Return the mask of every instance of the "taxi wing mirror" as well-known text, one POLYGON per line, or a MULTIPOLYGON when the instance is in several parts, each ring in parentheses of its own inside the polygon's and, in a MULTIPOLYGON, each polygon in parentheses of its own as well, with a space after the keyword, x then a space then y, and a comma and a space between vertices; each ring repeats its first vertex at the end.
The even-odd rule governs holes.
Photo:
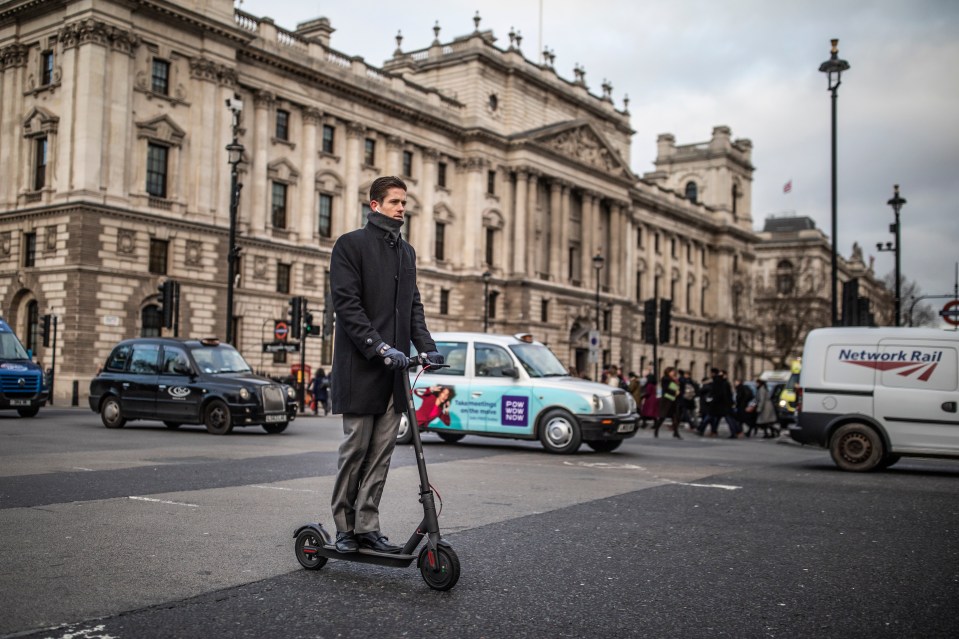
POLYGON ((173 367, 173 371, 175 374, 188 376, 192 377, 196 375, 190 365, 181 363, 176 363, 173 367))
POLYGON ((502 368, 502 374, 507 377, 518 379, 519 373, 517 369, 512 366, 502 368))

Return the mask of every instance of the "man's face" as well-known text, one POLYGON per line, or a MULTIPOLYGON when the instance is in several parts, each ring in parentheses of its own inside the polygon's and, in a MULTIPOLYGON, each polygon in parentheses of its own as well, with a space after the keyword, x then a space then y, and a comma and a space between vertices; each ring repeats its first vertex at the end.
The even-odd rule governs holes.
POLYGON ((405 207, 406 203, 406 191, 397 187, 393 187, 388 190, 382 202, 375 201, 371 202, 371 208, 375 211, 394 219, 400 221, 404 220, 405 207))

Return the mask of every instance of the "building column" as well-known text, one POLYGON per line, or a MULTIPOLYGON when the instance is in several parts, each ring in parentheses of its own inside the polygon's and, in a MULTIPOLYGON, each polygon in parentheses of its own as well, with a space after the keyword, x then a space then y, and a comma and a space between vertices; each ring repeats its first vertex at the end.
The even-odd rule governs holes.
POLYGON ((559 265, 558 282, 569 283, 570 279, 569 274, 569 256, 572 198, 572 184, 564 181, 562 184, 561 203, 560 210, 561 214, 559 226, 560 230, 559 243, 559 265))
POLYGON ((582 274, 581 279, 583 287, 591 290, 595 287, 593 263, 592 259, 596 252, 596 243, 595 238, 596 232, 598 201, 599 195, 591 191, 584 192, 581 227, 582 225, 582 243, 581 268, 582 274))
POLYGON ((400 156, 404 143, 403 139, 396 136, 387 136, 386 141, 387 149, 385 167, 385 174, 397 176, 401 175, 402 171, 402 166, 400 156))
MULTIPOLYGON (((0 105, 0 155, 0 167, 4 167, 4 175, 0 182, 0 203, 12 209, 17 206, 17 192, 26 185, 32 190, 34 176, 30 165, 33 152, 28 146, 26 154, 21 152, 27 142, 22 137, 22 118, 25 114, 23 108, 21 70, 27 66, 27 46, 12 43, 0 53, 6 59, 0 60, 0 105)), ((68 143, 57 145, 63 149, 48 146, 48 153, 59 153, 56 164, 68 171, 70 166, 68 152, 71 117, 65 112, 59 114, 63 137, 68 143)), ((63 88, 72 87, 73 73, 72 57, 64 51, 62 64, 64 69, 63 88)), ((57 184, 59 190, 66 190, 66 184, 57 184)))
POLYGON ((421 265, 432 265, 434 261, 433 249, 435 228, 434 220, 435 195, 437 168, 439 154, 436 149, 426 148, 422 154, 422 173, 420 177, 420 198, 422 209, 417 216, 417 223, 413 239, 419 249, 417 253, 417 259, 421 265))
MULTIPOLYGON (((106 63, 106 50, 96 37, 77 47, 76 82, 83 89, 76 94, 75 107, 76 119, 83 125, 74 129, 73 139, 63 141, 72 146, 74 152, 72 160, 73 178, 73 188, 89 195, 100 197, 102 184, 101 173, 104 155, 104 134, 105 106, 103 97, 106 63)), ((177 184, 182 182, 183 177, 172 170, 174 179, 168 186, 167 198, 172 199, 183 194, 177 190, 177 184)), ((145 183, 140 187, 145 189, 145 183)))
POLYGON ((481 243, 484 238, 481 206, 484 199, 485 188, 483 171, 489 164, 484 158, 473 157, 466 160, 464 167, 467 173, 466 178, 466 198, 462 223, 459 224, 458 241, 454 246, 462 246, 463 250, 460 258, 462 266, 467 269, 475 269, 481 264, 480 251, 481 243))
POLYGON ((526 243, 524 247, 525 261, 524 259, 526 277, 532 279, 537 277, 537 250, 536 241, 537 209, 537 197, 540 174, 531 170, 528 175, 526 218, 526 243))
POLYGON ((300 187, 299 224, 299 242, 305 244, 312 244, 314 237, 314 232, 318 230, 318 208, 316 200, 317 127, 323 116, 322 112, 310 106, 303 111, 303 141, 302 146, 303 158, 302 183, 300 187))
POLYGON ((610 282, 611 293, 620 295, 624 294, 625 270, 625 208, 622 203, 618 202, 613 204, 611 211, 611 230, 610 234, 611 252, 615 268, 612 272, 613 277, 610 282))
POLYGON ((254 152, 250 175, 252 186, 252 210, 250 228, 250 234, 255 237, 264 235, 267 229, 268 194, 269 190, 267 170, 269 141, 269 114, 275 101, 274 95, 267 91, 257 91, 254 95, 254 138, 253 142, 254 152))
POLYGON ((555 179, 550 184, 549 221, 549 237, 548 246, 549 260, 548 265, 549 281, 558 282, 562 281, 561 272, 562 261, 561 256, 561 243, 562 208, 563 182, 555 179))
POLYGON ((635 252, 635 230, 633 225, 632 216, 627 212, 624 216, 623 238, 625 243, 623 296, 629 299, 633 299, 635 295, 636 261, 635 252))
POLYGON ((362 160, 362 146, 366 132, 366 128, 357 122, 349 122, 346 127, 347 131, 347 137, 346 152, 342 162, 345 167, 345 186, 343 200, 343 214, 340 220, 333 225, 332 233, 335 238, 346 232, 362 226, 361 211, 359 204, 359 173, 362 160))
POLYGON ((527 272, 526 265, 526 255, 528 251, 526 244, 528 192, 528 181, 530 177, 526 169, 521 169, 516 172, 514 208, 513 215, 513 242, 511 259, 512 263, 512 271, 514 275, 525 276, 527 272))

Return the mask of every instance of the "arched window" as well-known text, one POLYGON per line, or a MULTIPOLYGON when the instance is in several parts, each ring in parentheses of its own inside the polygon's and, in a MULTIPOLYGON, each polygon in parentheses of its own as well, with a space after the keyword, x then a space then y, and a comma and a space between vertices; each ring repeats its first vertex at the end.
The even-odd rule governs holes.
POLYGON ((777 265, 776 279, 777 293, 784 295, 788 295, 793 293, 795 286, 794 268, 792 263, 788 260, 781 260, 777 265))
POLYGON ((738 200, 740 196, 738 184, 734 182, 732 186, 731 194, 732 208, 732 213, 734 217, 737 215, 738 205, 738 200))
POLYGON ((141 337, 156 337, 161 336, 161 319, 158 305, 151 305, 144 306, 141 312, 141 337))
POLYGON ((499 295, 499 292, 495 291, 490 291, 488 301, 488 315, 489 319, 495 319, 497 316, 497 303, 499 295))
POLYGON ((697 184, 693 181, 688 181, 685 186, 685 196, 689 201, 694 203, 697 202, 698 194, 698 188, 697 184))

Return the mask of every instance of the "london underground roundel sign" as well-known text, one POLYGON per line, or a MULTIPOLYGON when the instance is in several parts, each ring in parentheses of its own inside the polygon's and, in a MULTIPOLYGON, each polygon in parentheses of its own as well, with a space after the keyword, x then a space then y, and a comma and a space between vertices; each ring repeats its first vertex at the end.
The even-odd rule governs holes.
POLYGON ((959 300, 953 300, 945 304, 940 314, 947 323, 954 326, 959 326, 959 300))

